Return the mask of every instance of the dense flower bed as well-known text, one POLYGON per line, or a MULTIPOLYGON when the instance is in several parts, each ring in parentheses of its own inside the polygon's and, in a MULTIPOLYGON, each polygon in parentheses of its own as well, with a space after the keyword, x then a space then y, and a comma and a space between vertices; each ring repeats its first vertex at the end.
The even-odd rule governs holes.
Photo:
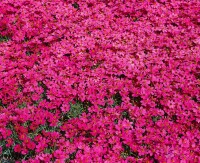
POLYGON ((56 0, 0 0, 0 158, 7 157, 19 162, 44 162, 105 163, 152 162, 191 162, 200 163, 200 99, 199 95, 200 73, 200 1, 196 0, 115 0, 88 0, 84 1, 56 0))

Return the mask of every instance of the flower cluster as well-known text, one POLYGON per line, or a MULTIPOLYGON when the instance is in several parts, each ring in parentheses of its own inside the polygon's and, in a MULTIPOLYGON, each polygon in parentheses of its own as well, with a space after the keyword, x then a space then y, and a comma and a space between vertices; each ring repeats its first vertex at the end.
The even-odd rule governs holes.
POLYGON ((97 163, 160 162, 200 162, 200 88, 200 34, 200 1, 196 0, 187 1, 183 0, 115 0, 79 0, 75 1, 67 0, 0 0, 0 157, 9 157, 17 162, 28 163, 48 162, 97 163))

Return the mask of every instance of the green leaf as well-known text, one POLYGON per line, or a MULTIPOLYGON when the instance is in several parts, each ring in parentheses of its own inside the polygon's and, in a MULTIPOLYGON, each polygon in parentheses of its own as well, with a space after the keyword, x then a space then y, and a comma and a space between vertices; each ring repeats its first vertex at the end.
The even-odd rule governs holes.
POLYGON ((7 36, 4 36, 0 35, 0 42, 7 42, 11 39, 7 36))
POLYGON ((151 117, 153 122, 156 122, 162 118, 161 116, 153 116, 151 117))
POLYGON ((113 94, 113 98, 114 102, 113 107, 121 105, 122 101, 122 97, 118 91, 114 96, 113 94))
POLYGON ((76 9, 79 9, 79 4, 76 2, 71 5, 76 9))
POLYGON ((21 109, 27 107, 26 103, 24 101, 23 103, 18 105, 19 108, 21 109))

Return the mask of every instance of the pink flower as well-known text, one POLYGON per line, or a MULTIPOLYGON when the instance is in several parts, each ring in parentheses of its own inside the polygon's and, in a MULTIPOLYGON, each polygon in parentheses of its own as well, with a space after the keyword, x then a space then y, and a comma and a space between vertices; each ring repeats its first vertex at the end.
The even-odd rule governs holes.
POLYGON ((28 151, 27 149, 23 147, 22 149, 21 147, 21 154, 25 155, 29 152, 28 151))
POLYGON ((68 104, 63 104, 61 108, 62 112, 64 112, 64 113, 69 111, 70 109, 70 105, 68 104))
POLYGON ((15 152, 20 153, 21 151, 21 145, 17 144, 16 146, 15 144, 14 150, 15 152))
POLYGON ((65 163, 66 161, 65 160, 67 159, 64 158, 62 159, 57 159, 56 158, 55 163, 65 163))
POLYGON ((12 133, 12 131, 8 129, 3 129, 1 130, 0 131, 1 133, 4 139, 5 139, 11 135, 12 133))
POLYGON ((34 142, 33 141, 29 141, 27 144, 27 148, 33 150, 34 150, 36 146, 34 142))
POLYGON ((47 154, 41 153, 39 154, 35 157, 42 161, 49 162, 51 161, 49 160, 53 157, 52 156, 51 154, 47 154))
POLYGON ((13 143, 13 139, 12 138, 8 138, 7 141, 6 147, 10 147, 13 143))
POLYGON ((36 146, 36 150, 34 150, 38 153, 42 152, 44 149, 48 147, 47 141, 44 139, 43 139, 39 142, 38 143, 36 146))
POLYGON ((61 150, 57 150, 55 151, 54 152, 54 157, 58 159, 63 159, 67 158, 66 154, 62 151, 61 150))
POLYGON ((146 1, 119 1, 103 0, 99 1, 91 0, 77 2, 52 0, 50 4, 48 1, 0 0, 0 124, 0 141, 6 142, 6 148, 14 147, 14 151, 25 155, 31 150, 34 154, 21 162, 62 162, 75 151, 76 157, 70 162, 112 162, 151 162, 156 160, 160 162, 199 162, 199 149, 198 142, 200 138, 199 125, 200 121, 199 112, 199 48, 200 44, 199 29, 199 15, 200 1, 195 0, 185 1, 150 0, 146 1), (51 154, 44 153, 48 147, 52 147, 51 154), (71 108, 72 110, 73 118, 67 115, 71 108), (74 108, 70 107, 69 101, 73 101, 74 108), (17 144, 15 136, 23 144, 17 144))

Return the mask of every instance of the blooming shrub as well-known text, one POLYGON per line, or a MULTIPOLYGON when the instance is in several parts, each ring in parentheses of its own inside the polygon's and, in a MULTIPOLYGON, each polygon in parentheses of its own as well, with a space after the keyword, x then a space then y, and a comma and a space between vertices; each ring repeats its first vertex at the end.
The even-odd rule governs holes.
POLYGON ((1 157, 8 157, 18 162, 62 162, 87 163, 96 162, 100 163, 157 162, 200 162, 200 107, 199 103, 200 61, 200 1, 196 0, 148 0, 144 1, 134 0, 88 0, 84 1, 56 0, 0 0, 0 153, 1 157))

